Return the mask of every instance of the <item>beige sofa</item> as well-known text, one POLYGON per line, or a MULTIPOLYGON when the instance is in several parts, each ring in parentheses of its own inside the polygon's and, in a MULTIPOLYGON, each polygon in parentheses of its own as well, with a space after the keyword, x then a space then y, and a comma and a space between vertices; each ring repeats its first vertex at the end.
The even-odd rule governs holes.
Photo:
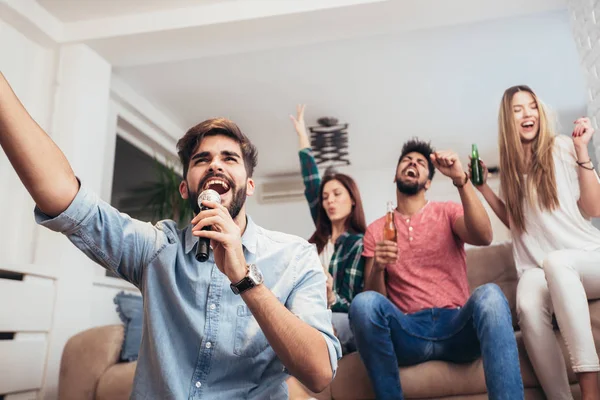
MULTIPOLYGON (((136 363, 117 363, 123 335, 123 327, 116 325, 94 328, 83 332, 70 339, 65 348, 61 364, 59 395, 61 400, 81 400, 85 399, 110 400, 127 399, 130 393, 136 363)), ((485 382, 481 359, 472 363, 460 365, 436 361, 399 369, 402 384, 406 399, 457 399, 472 400, 487 399, 485 382)), ((515 319, 514 311, 517 276, 509 243, 482 248, 472 248, 467 251, 468 276, 471 289, 488 282, 494 282, 501 287, 508 299, 515 319)), ((328 389, 318 395, 301 393, 297 384, 290 384, 290 399, 301 399, 313 396, 319 399, 375 399, 364 365, 356 352, 341 358, 336 377, 328 389)), ((519 347, 521 368, 527 399, 545 399, 524 349, 520 333, 516 331, 516 336, 519 347)), ((596 348, 600 350, 600 301, 590 302, 590 308, 596 348)), ((575 377, 569 366, 569 376, 575 398, 580 398, 575 377)), ((563 346, 566 362, 570 363, 563 346)), ((560 334, 556 332, 561 344, 560 334)))

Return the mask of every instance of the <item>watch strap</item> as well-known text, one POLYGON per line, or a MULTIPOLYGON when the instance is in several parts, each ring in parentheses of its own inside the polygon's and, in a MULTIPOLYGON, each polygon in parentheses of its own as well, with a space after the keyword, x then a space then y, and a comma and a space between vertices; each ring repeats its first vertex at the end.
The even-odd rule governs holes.
POLYGON ((230 287, 234 294, 238 295, 256 286, 254 282, 247 276, 243 278, 243 279, 236 283, 232 283, 231 282, 230 287))

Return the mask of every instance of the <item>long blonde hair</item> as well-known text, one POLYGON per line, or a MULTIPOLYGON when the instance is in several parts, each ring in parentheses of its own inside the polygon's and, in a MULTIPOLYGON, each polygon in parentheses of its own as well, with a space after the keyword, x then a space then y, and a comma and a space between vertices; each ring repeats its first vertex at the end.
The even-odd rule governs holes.
POLYGON ((559 204, 555 176, 553 157, 554 134, 545 108, 532 89, 524 85, 509 87, 504 93, 500 107, 498 120, 499 130, 500 170, 500 182, 507 210, 511 218, 511 224, 520 232, 526 232, 523 201, 526 198, 530 205, 537 206, 542 210, 554 210, 559 204), (513 96, 520 91, 528 92, 536 102, 539 114, 539 132, 532 144, 531 164, 527 167, 524 162, 524 152, 516 122, 513 113, 512 104, 513 96))

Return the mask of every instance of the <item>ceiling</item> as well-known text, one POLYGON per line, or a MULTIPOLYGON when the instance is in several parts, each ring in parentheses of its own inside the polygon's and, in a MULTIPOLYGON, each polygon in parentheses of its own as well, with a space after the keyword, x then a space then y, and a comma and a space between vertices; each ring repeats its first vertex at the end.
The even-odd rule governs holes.
POLYGON ((200 5, 207 5, 220 2, 233 0, 122 0, 36 0, 40 5, 63 22, 87 21, 91 20, 144 13, 154 12, 200 5))
POLYGON ((334 116, 349 124, 351 171, 394 167, 402 142, 415 135, 432 141, 437 148, 451 147, 466 157, 473 141, 479 145, 481 156, 491 164, 497 161, 496 116, 500 98, 505 87, 522 83, 530 84, 555 111, 566 133, 573 118, 585 112, 585 90, 564 0, 196 0, 144 0, 3 0, 14 12, 58 43, 86 43, 113 65, 115 75, 156 107, 182 132, 205 118, 222 115, 235 120, 259 147, 258 177, 297 172, 296 139, 288 117, 298 102, 307 103, 307 124, 323 116, 334 116), (38 4, 36 12, 23 12, 23 1, 27 1, 30 9, 38 4))
POLYGON ((209 117, 224 116, 236 121, 258 146, 260 154, 257 174, 262 175, 284 174, 299 170, 295 154, 297 140, 288 117, 298 103, 307 103, 307 124, 314 125, 320 116, 333 116, 349 124, 350 152, 353 168, 363 169, 394 167, 402 142, 415 135, 432 141, 437 148, 451 147, 466 158, 472 143, 478 143, 483 159, 493 164, 497 161, 496 118, 500 99, 505 88, 522 82, 531 85, 556 112, 567 129, 571 120, 585 111, 585 89, 566 13, 560 11, 531 16, 496 20, 427 30, 378 35, 359 38, 151 65, 115 68, 115 73, 186 129, 209 117))

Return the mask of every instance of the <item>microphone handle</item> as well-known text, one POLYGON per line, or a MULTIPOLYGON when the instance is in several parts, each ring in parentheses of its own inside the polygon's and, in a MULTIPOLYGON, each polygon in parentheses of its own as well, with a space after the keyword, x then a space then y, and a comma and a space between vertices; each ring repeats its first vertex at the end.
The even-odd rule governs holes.
POLYGON ((210 240, 206 238, 199 238, 199 240, 197 246, 195 258, 200 262, 204 262, 208 260, 210 251, 210 246, 209 244, 210 240))
MULTIPOLYGON (((210 252, 210 239, 200 237, 197 245, 195 257, 199 262, 204 262, 208 260, 210 252)), ((209 209, 209 207, 202 206, 200 210, 203 211, 209 209)), ((203 227, 203 230, 211 230, 211 226, 203 227)))

